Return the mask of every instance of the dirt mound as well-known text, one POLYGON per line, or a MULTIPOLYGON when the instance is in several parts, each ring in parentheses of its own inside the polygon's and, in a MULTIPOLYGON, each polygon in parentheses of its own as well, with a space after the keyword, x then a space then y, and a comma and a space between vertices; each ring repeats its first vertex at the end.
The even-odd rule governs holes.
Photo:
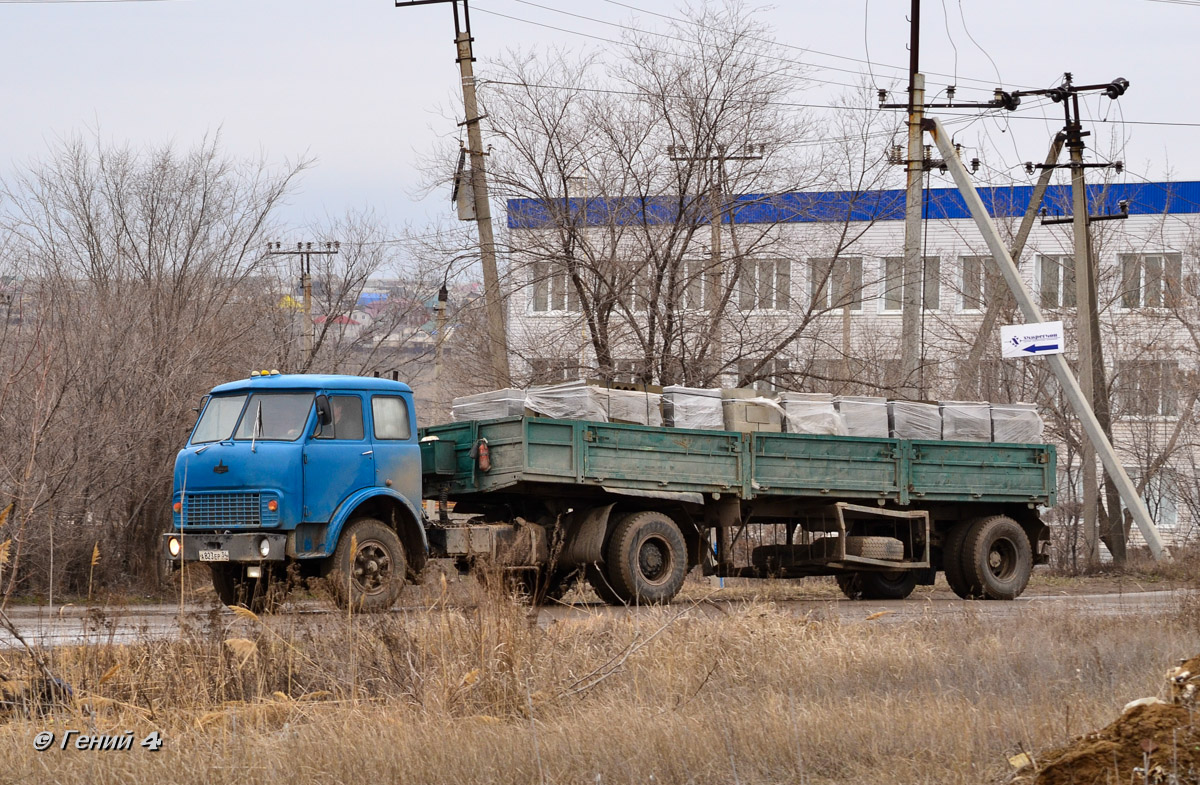
POLYGON ((1118 719, 1100 731, 1083 736, 1067 746, 1037 755, 1036 764, 1020 772, 1013 782, 1031 785, 1085 785, 1134 782, 1162 785, 1200 782, 1200 727, 1197 723, 1197 686, 1200 682, 1200 656, 1186 661, 1167 675, 1168 703, 1153 698, 1132 702, 1118 719))

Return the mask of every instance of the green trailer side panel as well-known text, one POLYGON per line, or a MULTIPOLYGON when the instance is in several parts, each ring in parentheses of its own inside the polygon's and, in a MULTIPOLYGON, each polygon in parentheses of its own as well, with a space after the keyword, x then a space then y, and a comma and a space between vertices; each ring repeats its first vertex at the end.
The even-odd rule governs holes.
POLYGON ((840 498, 887 499, 904 502, 906 487, 903 443, 894 439, 755 433, 752 440, 753 474, 756 485, 756 495, 779 496, 826 496, 840 498))
POLYGON ((679 492, 743 492, 744 452, 742 434, 729 432, 675 429, 613 424, 587 423, 584 433, 585 464, 583 470, 585 480, 625 488, 679 492))
POLYGON ((1031 503, 1052 506, 1055 500, 1055 455, 1053 446, 929 441, 695 430, 531 417, 514 417, 430 426, 420 434, 453 444, 454 475, 447 477, 445 447, 434 464, 435 450, 422 449, 425 477, 431 491, 447 484, 450 499, 502 491, 521 494, 526 486, 562 485, 652 491, 734 494, 746 499, 762 496, 874 500, 884 499, 899 505, 932 501, 1031 503), (472 453, 486 439, 492 468, 484 473, 472 453))
POLYGON ((1055 500, 1055 448, 1051 445, 1025 445, 990 443, 912 441, 911 446, 910 488, 913 501, 928 500, 954 500, 1003 502, 1022 501, 1052 506, 1055 500))

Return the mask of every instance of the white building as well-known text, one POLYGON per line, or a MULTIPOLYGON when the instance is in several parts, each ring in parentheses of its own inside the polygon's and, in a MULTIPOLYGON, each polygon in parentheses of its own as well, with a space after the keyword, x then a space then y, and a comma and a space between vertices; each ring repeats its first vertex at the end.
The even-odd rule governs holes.
MULTIPOLYGON (((997 324, 1021 322, 978 231, 956 190, 926 191, 923 279, 919 379, 901 379, 903 192, 889 191, 741 196, 720 207, 720 231, 714 233, 706 217, 715 212, 707 198, 667 200, 573 199, 551 205, 518 199, 508 202, 511 292, 508 316, 514 375, 533 382, 606 375, 655 383, 686 383, 885 395, 914 387, 922 398, 1037 402, 1046 420, 1048 439, 1059 442, 1063 510, 1072 511, 1078 459, 1065 434, 1077 429, 1042 359, 1000 360, 998 330, 985 336, 979 363, 968 362, 990 302, 998 304, 997 324)), ((1097 269, 1097 307, 1115 443, 1135 481, 1147 475, 1147 501, 1165 537, 1179 542, 1190 538, 1200 484, 1193 411, 1200 358, 1200 299, 1196 232, 1200 227, 1200 182, 1145 182, 1089 188, 1090 214, 1129 214, 1127 219, 1091 223, 1092 253, 1097 269)), ((1024 279, 1048 317, 1066 321, 1071 358, 1076 305, 1071 223, 1044 225, 1037 220, 1018 260, 1024 279)), ((1029 186, 980 190, 1004 235, 1014 237, 1033 190, 1029 186)), ((1042 205, 1048 220, 1070 212, 1070 189, 1052 185, 1042 205)))

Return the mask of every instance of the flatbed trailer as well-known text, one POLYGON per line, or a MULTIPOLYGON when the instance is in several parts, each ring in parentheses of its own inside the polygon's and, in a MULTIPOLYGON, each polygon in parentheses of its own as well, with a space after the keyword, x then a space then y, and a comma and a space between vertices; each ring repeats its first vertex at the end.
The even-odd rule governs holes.
POLYGON ((904 597, 919 583, 932 583, 936 570, 944 570, 953 589, 962 596, 1009 599, 1023 591, 1033 564, 1045 561, 1048 532, 1037 511, 1055 503, 1055 451, 1052 445, 937 441, 698 430, 531 417, 510 417, 432 426, 420 430, 424 495, 437 499, 442 512, 428 529, 431 549, 464 562, 485 558, 514 570, 535 571, 551 596, 582 570, 602 597, 627 603, 670 600, 687 570, 699 565, 707 574, 748 577, 834 575, 849 596, 904 597), (457 512, 477 516, 470 525, 453 525, 444 511, 450 501, 457 512))

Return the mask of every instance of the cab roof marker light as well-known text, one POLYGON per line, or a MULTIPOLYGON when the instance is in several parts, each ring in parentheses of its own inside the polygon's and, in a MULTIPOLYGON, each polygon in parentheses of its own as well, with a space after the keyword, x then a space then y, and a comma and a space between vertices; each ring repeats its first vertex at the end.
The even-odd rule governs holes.
POLYGON ((260 376, 260 371, 256 370, 250 372, 250 377, 253 378, 260 376))
POLYGON ((273 376, 277 376, 281 375, 280 371, 277 369, 272 369, 269 375, 273 376))

